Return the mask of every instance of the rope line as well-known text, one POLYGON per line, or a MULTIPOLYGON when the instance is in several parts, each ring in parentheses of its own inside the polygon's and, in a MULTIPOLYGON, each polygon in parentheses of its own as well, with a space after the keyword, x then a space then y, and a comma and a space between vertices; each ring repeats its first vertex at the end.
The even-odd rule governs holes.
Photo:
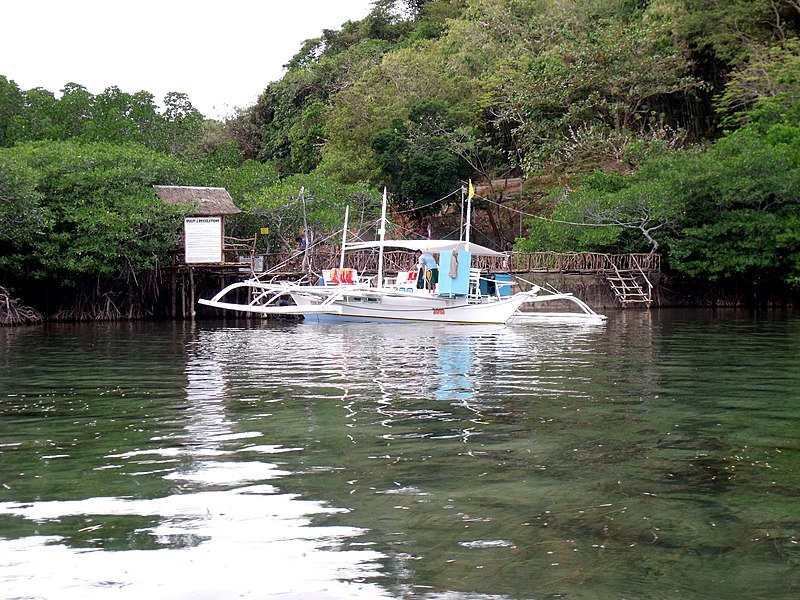
POLYGON ((458 188, 443 197, 439 199, 422 206, 416 207, 402 211, 394 211, 398 214, 405 214, 425 209, 436 204, 443 202, 449 198, 457 193, 461 192, 462 188, 458 188))
MULTIPOLYGON (((478 198, 488 203, 523 216, 549 222, 574 226, 589 227, 631 227, 639 225, 635 222, 623 223, 594 223, 576 222, 561 220, 530 213, 511 207, 505 205, 475 193, 473 197, 478 198)), ((431 202, 425 205, 402 211, 394 211, 399 215, 409 213, 424 209, 443 202, 452 196, 463 191, 463 186, 454 190, 440 199, 431 202)))
POLYGON ((514 212, 523 216, 537 219, 549 222, 575 226, 594 227, 631 227, 639 224, 634 222, 628 223, 581 223, 555 219, 530 213, 511 207, 507 206, 495 201, 476 194, 475 196, 489 203, 512 212, 514 212))

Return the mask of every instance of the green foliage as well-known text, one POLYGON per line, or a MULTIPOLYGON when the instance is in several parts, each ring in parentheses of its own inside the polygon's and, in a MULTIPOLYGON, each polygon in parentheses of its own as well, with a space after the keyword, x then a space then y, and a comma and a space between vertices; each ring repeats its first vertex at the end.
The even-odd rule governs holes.
POLYGON ((683 233, 685 237, 673 245, 670 262, 675 271, 693 279, 715 281, 734 281, 755 286, 772 285, 800 285, 800 219, 795 210, 779 210, 767 212, 744 208, 723 212, 718 219, 707 224, 686 228, 683 233))
POLYGON ((299 120, 291 126, 288 136, 290 145, 290 156, 292 166, 299 172, 308 173, 318 166, 321 160, 324 141, 324 118, 325 106, 323 102, 316 100, 306 105, 299 120))
POLYGON ((57 101, 53 93, 41 88, 34 88, 23 93, 23 110, 15 116, 9 125, 6 136, 6 144, 10 146, 19 141, 27 141, 45 139, 57 139, 59 128, 56 121, 57 101))
POLYGON ((370 181, 374 183, 380 180, 380 173, 371 151, 371 137, 389 125, 394 117, 402 118, 415 103, 429 98, 447 101, 451 111, 470 95, 456 69, 443 62, 442 50, 423 43, 446 32, 445 19, 458 15, 463 10, 458 0, 404 2, 388 1, 376 3, 368 17, 361 21, 345 23, 340 31, 325 30, 321 37, 307 41, 287 65, 288 73, 281 81, 270 84, 250 113, 258 135, 261 160, 273 162, 282 173, 310 172, 320 165, 326 175, 343 182, 370 181), (384 58, 390 55, 391 63, 384 66, 384 58))
POLYGON ((530 251, 553 250, 565 252, 576 251, 654 252, 659 249, 661 236, 676 227, 683 210, 682 198, 672 194, 673 174, 684 157, 676 154, 662 157, 647 164, 635 174, 628 176, 598 172, 586 178, 577 190, 559 195, 551 216, 533 220, 530 224, 531 234, 529 238, 518 243, 518 248, 530 251))
POLYGON ((197 158, 198 165, 201 169, 208 170, 224 170, 237 167, 245 161, 243 152, 239 148, 235 140, 225 139, 217 141, 212 150, 210 147, 205 153, 200 154, 197 158))
MULTIPOLYGON (((270 225, 261 215, 253 213, 252 209, 262 195, 262 190, 279 184, 280 178, 279 173, 272 164, 265 164, 249 159, 240 165, 230 165, 213 168, 203 168, 201 163, 193 163, 191 181, 205 185, 225 188, 230 194, 235 204, 245 211, 225 219, 226 234, 238 238, 251 238, 259 232, 261 227, 270 225)), ((267 253, 270 247, 270 238, 257 237, 257 251, 267 253)))
POLYGON ((322 37, 306 41, 299 53, 286 65, 288 71, 282 80, 269 84, 250 113, 253 130, 258 133, 259 159, 272 162, 284 173, 310 172, 320 163, 325 135, 324 128, 325 120, 324 109, 333 95, 351 86, 353 78, 380 61, 400 32, 393 30, 395 20, 387 14, 374 11, 370 17, 361 22, 347 22, 339 32, 325 30, 322 37))
POLYGON ((236 166, 231 165, 213 172, 206 170, 204 178, 199 172, 196 176, 196 180, 206 185, 226 188, 237 205, 246 205, 252 198, 257 196, 263 188, 272 186, 278 183, 280 179, 278 172, 273 165, 250 160, 236 166))
POLYGON ((0 75, 0 147, 4 147, 12 145, 16 140, 15 130, 18 125, 24 106, 24 99, 23 95, 14 81, 9 80, 4 76, 0 75))
POLYGON ((303 213, 305 200, 306 221, 316 242, 335 234, 342 229, 345 207, 350 204, 350 229, 360 230, 379 216, 381 200, 377 192, 362 184, 344 185, 317 173, 302 175, 295 175, 275 182, 246 197, 239 207, 254 217, 245 218, 261 227, 268 227, 270 232, 267 241, 269 250, 274 252, 298 249, 304 221, 303 213))
MULTIPOLYGON (((533 40, 540 39, 541 43, 529 43, 524 53, 512 57, 488 79, 487 107, 498 116, 497 125, 509 127, 526 157, 522 164, 528 171, 573 158, 568 154, 562 158, 568 140, 578 141, 578 130, 595 134, 584 136, 590 144, 594 138, 629 132, 648 135, 661 124, 663 117, 657 112, 662 98, 672 95, 686 94, 697 88, 700 82, 690 74, 688 58, 672 42, 668 23, 650 22, 627 23, 616 19, 601 19, 590 29, 579 28, 554 31, 551 22, 532 22, 533 40)), ((596 163, 588 167, 604 166, 596 163)))
POLYGON ((198 136, 202 126, 203 118, 202 114, 194 108, 186 94, 174 92, 168 92, 164 98, 165 109, 163 113, 162 129, 160 139, 160 145, 153 148, 175 154, 179 154, 185 151, 198 136))
POLYGON ((683 230, 670 241, 670 264, 675 271, 694 278, 707 278, 714 281, 743 280, 755 285, 798 285, 800 281, 800 178, 800 126, 795 122, 772 125, 764 133, 755 125, 748 125, 721 140, 705 153, 699 156, 694 185, 685 199, 687 207, 683 222, 683 230))
POLYGON ((192 141, 185 153, 187 157, 210 161, 217 166, 236 166, 247 160, 256 159, 259 151, 255 140, 257 136, 252 122, 244 109, 238 109, 236 113, 223 122, 209 119, 202 123, 198 137, 192 141))
MULTIPOLYGON (((519 249, 662 251, 675 274, 724 282, 741 276, 756 284, 797 284, 798 124, 800 120, 800 14, 791 0, 378 0, 367 18, 350 22, 306 42, 288 64, 286 76, 268 86, 255 106, 223 123, 204 121, 184 94, 168 93, 161 110, 148 92, 128 94, 113 86, 96 96, 77 83, 67 83, 59 97, 44 89, 24 90, 0 75, 0 262, 20 275, 69 280, 116 275, 148 268, 170 243, 174 215, 157 203, 150 187, 154 182, 225 186, 245 213, 227 221, 230 233, 247 238, 262 225, 271 228, 266 243, 274 250, 293 247, 303 219, 299 188, 306 188, 307 216, 318 238, 340 227, 344 203, 351 202, 362 223, 377 215, 378 195, 366 186, 389 185, 396 203, 425 217, 425 206, 458 186, 459 180, 522 176, 542 183, 526 211, 540 216, 530 220, 531 238, 519 242, 519 249), (569 191, 546 195, 548 185, 567 185, 569 191), (723 135, 718 122, 736 131, 723 135)), ((486 213, 498 239, 497 215, 486 213)))
MULTIPOLYGON (((41 202, 41 196, 36 189, 36 172, 25 164, 15 159, 13 155, 0 151, 0 200, 0 248, 12 248, 21 244, 26 240, 38 234, 44 223, 45 215, 41 202)), ((6 252, 0 252, 1 257, 6 252)))
POLYGON ((772 123, 783 119, 783 115, 800 101, 800 40, 795 39, 786 40, 782 46, 763 49, 754 48, 749 59, 733 72, 725 86, 724 92, 716 98, 717 111, 722 115, 724 125, 737 126, 749 121, 767 122, 772 123))
POLYGON ((407 45, 412 45, 421 40, 441 38, 448 30, 450 20, 460 17, 464 11, 467 0, 428 0, 418 3, 418 8, 411 13, 415 15, 413 26, 405 41, 407 45))
POLYGON ((767 126, 755 121, 726 136, 703 152, 675 151, 648 160, 631 176, 598 173, 585 179, 577 189, 558 198, 551 216, 530 222, 531 236, 516 245, 519 250, 558 250, 644 251, 646 240, 651 250, 664 248, 672 272, 690 279, 729 283, 733 281, 745 282, 753 286, 797 286, 800 281, 800 121, 793 116, 800 107, 795 106, 784 121, 767 126))
POLYGON ((154 150, 176 154, 183 154, 196 143, 202 131, 203 116, 193 107, 186 94, 171 92, 164 97, 165 108, 162 112, 156 104, 152 95, 146 92, 139 92, 133 95, 123 92, 117 87, 110 87, 97 97, 88 92, 84 86, 74 83, 65 84, 59 99, 51 92, 38 88, 22 92, 4 77, 0 77, 0 146, 10 146, 18 142, 45 140, 77 140, 89 142, 139 143, 154 150))
POLYGON ((796 29, 789 0, 736 0, 728 4, 703 0, 443 0, 414 2, 387 0, 376 3, 369 17, 308 41, 288 65, 288 75, 268 88, 251 114, 259 139, 261 160, 273 161, 282 173, 309 172, 318 166, 329 176, 345 182, 386 180, 385 157, 378 159, 372 142, 375 135, 392 128, 394 119, 404 120, 413 106, 428 99, 444 103, 449 114, 471 131, 466 143, 480 139, 483 149, 469 158, 474 172, 488 178, 512 170, 527 176, 544 170, 584 173, 599 169, 627 171, 633 167, 625 161, 634 149, 645 152, 650 144, 675 148, 714 131, 714 120, 707 117, 711 95, 717 91, 735 56, 747 57, 752 45, 789 39, 796 29))
POLYGON ((42 214, 33 233, 27 237, 15 236, 0 264, 4 270, 18 275, 65 284, 95 277, 116 277, 138 273, 155 267, 173 245, 182 214, 179 209, 166 205, 155 196, 151 185, 174 182, 180 177, 181 167, 175 160, 136 145, 86 144, 71 142, 35 142, 0 151, 0 162, 14 161, 27 174, 23 186, 17 185, 18 190, 28 190, 28 202, 39 199, 42 214))
POLYGON ((797 3, 792 0, 728 0, 721 2, 714 0, 685 0, 681 2, 668 2, 676 16, 675 23, 676 33, 700 54, 714 59, 727 66, 738 65, 747 59, 752 48, 758 46, 769 46, 779 39, 784 39, 797 34, 797 3))
POLYGON ((450 140, 454 127, 447 113, 447 108, 443 103, 435 101, 423 101, 412 107, 407 120, 394 119, 390 128, 379 131, 373 136, 371 144, 383 177, 395 194, 394 202, 405 209, 416 209, 420 217, 440 208, 434 202, 459 186, 462 179, 468 176, 468 165, 456 155, 450 145, 450 140))
POLYGON ((425 101, 436 101, 446 106, 449 118, 459 124, 473 123, 476 117, 478 92, 457 64, 447 45, 429 41, 388 53, 380 64, 369 70, 352 86, 333 97, 326 121, 327 141, 321 168, 325 173, 349 182, 367 180, 378 184, 381 180, 381 171, 376 162, 372 140, 378 132, 392 127, 393 119, 406 119, 414 106, 425 101), (373 100, 369 103, 364 103, 365 96, 373 100))

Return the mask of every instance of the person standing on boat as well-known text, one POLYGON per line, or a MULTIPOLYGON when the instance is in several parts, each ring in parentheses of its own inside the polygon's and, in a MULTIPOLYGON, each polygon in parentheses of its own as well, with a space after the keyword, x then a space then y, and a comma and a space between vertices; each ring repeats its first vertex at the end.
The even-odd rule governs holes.
POLYGON ((419 256, 418 264, 424 271, 424 279, 418 278, 417 288, 423 288, 426 282, 429 290, 434 290, 436 285, 438 282, 438 265, 433 255, 427 251, 419 256))
POLYGON ((416 280, 416 289, 424 289, 425 273, 425 268, 421 261, 421 257, 422 251, 417 250, 415 254, 415 264, 414 269, 417 273, 416 280))

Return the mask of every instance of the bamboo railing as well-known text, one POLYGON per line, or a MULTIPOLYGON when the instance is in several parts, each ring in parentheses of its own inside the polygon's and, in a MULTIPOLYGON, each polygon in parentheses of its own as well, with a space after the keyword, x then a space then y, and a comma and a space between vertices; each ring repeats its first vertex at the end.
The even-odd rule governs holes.
POLYGON ((660 255, 639 253, 635 254, 577 253, 566 253, 540 252, 538 253, 512 253, 510 258, 511 264, 509 269, 513 272, 543 272, 597 274, 603 274, 610 271, 629 271, 660 272, 660 255))
MULTIPOLYGON (((557 253, 553 252, 521 253, 511 252, 508 257, 489 257, 481 256, 473 257, 473 266, 492 272, 526 273, 531 272, 585 274, 604 274, 608 272, 627 271, 641 271, 645 273, 660 273, 660 254, 557 253)), ((347 266, 357 269, 359 273, 377 273, 378 254, 377 250, 359 250, 348 252, 347 266)), ((267 270, 272 265, 281 265, 280 272, 287 273, 298 273, 303 271, 302 266, 303 255, 299 253, 292 254, 282 253, 264 255, 264 264, 267 270)), ((334 247, 312 249, 310 253, 311 270, 315 272, 339 266, 340 254, 339 249, 334 247)), ((385 251, 384 256, 384 271, 390 273, 413 268, 415 261, 415 253, 408 251, 385 251)))
POLYGON ((247 258, 251 263, 255 252, 256 238, 238 238, 225 236, 223 246, 223 263, 241 263, 243 258, 247 258))

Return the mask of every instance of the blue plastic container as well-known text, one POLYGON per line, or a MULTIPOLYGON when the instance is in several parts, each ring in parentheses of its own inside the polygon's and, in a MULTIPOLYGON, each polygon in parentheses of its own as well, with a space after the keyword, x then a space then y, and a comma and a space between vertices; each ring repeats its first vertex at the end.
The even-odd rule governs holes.
POLYGON ((511 296, 512 279, 510 274, 504 273, 496 273, 493 277, 497 295, 502 297, 511 296))

